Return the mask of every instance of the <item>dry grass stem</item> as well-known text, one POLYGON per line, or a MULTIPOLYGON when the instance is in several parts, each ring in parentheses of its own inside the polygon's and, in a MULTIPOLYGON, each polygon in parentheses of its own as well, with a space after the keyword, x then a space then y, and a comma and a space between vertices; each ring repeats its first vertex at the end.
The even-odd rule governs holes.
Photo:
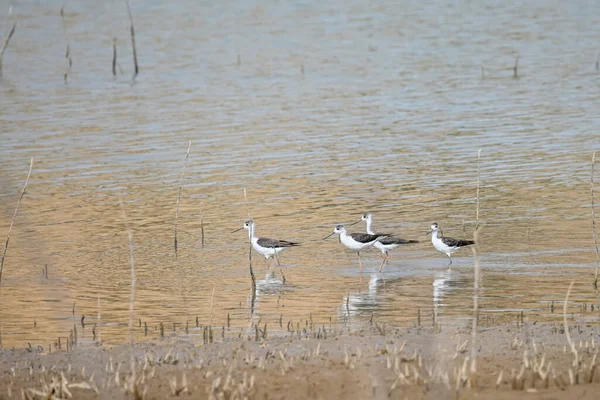
MULTIPOLYGON (((249 244, 249 251, 248 255, 249 263, 249 271, 251 276, 252 286, 252 298, 254 299, 256 295, 256 281, 252 266, 252 244, 250 239, 249 244)), ((247 193, 246 188, 243 189, 244 193, 244 200, 245 202, 248 219, 251 219, 249 212, 248 202, 247 197, 247 193)))
POLYGON ((476 229, 479 225, 479 215, 480 193, 480 160, 482 148, 478 150, 477 165, 477 182, 476 203, 476 229))
POLYGON ((180 183, 176 205, 176 213, 174 227, 174 245, 175 255, 177 259, 178 253, 177 229, 178 220, 179 206, 181 196, 183 179, 185 170, 189 156, 191 145, 191 140, 189 140, 188 146, 184 163, 180 179, 180 183))
POLYGON ((209 322, 209 326, 212 326, 213 311, 214 299, 215 289, 215 285, 213 285, 213 286, 210 303, 210 311, 209 322))
POLYGON ((117 38, 115 37, 113 37, 113 52, 112 69, 112 73, 114 77, 116 77, 117 55, 117 48, 116 44, 117 42, 117 38))
POLYGON ((137 57, 137 53, 135 41, 135 30, 134 25, 133 18, 130 5, 129 0, 125 0, 127 7, 130 24, 130 30, 132 46, 133 57, 134 65, 134 74, 132 78, 134 81, 137 76, 139 72, 139 69, 137 57))
POLYGON ((596 151, 594 151, 593 154, 591 168, 591 176, 590 183, 591 197, 592 219, 592 225, 594 241, 595 246, 597 263, 595 273, 594 281, 594 285, 597 290, 598 286, 598 278, 600 263, 600 252, 598 242, 598 236, 595 221, 595 212, 594 189, 594 170, 596 151))
POLYGON ((132 382, 135 382, 136 378, 135 361, 133 348, 134 344, 133 326, 136 278, 135 270, 134 253, 133 234, 128 221, 123 201, 120 197, 120 204, 121 214, 128 236, 130 271, 130 294, 129 317, 129 331, 131 350, 131 366, 132 382))
POLYGON ((200 205, 200 218, 201 238, 201 247, 203 250, 205 241, 204 226, 203 206, 203 202, 201 202, 200 205))
POLYGON ((10 236, 13 226, 20 204, 25 193, 28 182, 32 171, 33 161, 33 156, 30 161, 29 171, 19 198, 12 217, 7 236, 4 249, 2 254, 2 258, 0 260, 0 283, 2 276, 3 266, 7 249, 9 244, 10 236))
POLYGON ((3 57, 6 50, 11 39, 15 32, 17 24, 17 22, 15 22, 12 27, 5 39, 2 47, 0 50, 0 76, 2 76, 3 57))
POLYGON ((130 339, 130 343, 133 347, 134 342, 133 333, 133 316, 134 312, 135 292, 136 279, 135 270, 134 253, 133 234, 128 221, 123 201, 124 200, 120 199, 121 216, 122 216, 128 236, 129 251, 130 273, 130 294, 129 321, 130 339))
POLYGON ((474 282, 473 305, 473 314, 471 348, 471 363, 470 368, 471 376, 473 377, 477 370, 477 357, 476 359, 477 352, 477 348, 476 344, 477 340, 478 320, 479 316, 478 300, 480 276, 479 251, 479 237, 482 227, 477 226, 474 232, 473 239, 476 243, 471 247, 474 258, 474 282))
POLYGON ((66 69, 64 75, 64 81, 66 85, 68 82, 68 76, 72 68, 72 60, 70 50, 70 41, 68 35, 65 21, 64 10, 64 4, 60 11, 61 21, 62 26, 66 42, 66 50, 65 54, 66 64, 66 69))
POLYGON ((563 321, 565 334, 567 341, 574 356, 574 360, 573 365, 576 366, 578 365, 578 353, 574 344, 571 337, 568 324, 567 315, 567 309, 568 301, 572 288, 574 284, 574 280, 572 280, 568 289, 563 306, 563 321))

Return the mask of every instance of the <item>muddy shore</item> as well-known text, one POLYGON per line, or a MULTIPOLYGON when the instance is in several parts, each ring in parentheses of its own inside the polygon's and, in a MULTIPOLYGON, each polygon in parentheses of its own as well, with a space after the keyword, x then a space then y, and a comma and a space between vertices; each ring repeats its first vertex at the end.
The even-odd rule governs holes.
POLYGON ((205 344, 195 336, 163 338, 130 346, 79 345, 68 351, 60 350, 47 354, 35 349, 5 349, 0 352, 0 398, 78 398, 85 399, 138 398, 155 399, 181 397, 185 398, 328 399, 334 398, 365 399, 405 398, 410 399, 444 398, 541 399, 596 399, 600 390, 600 373, 597 368, 600 333, 596 324, 570 324, 571 346, 568 342, 563 325, 558 323, 525 324, 519 326, 511 325, 483 329, 477 336, 475 351, 477 357, 476 374, 471 374, 471 333, 464 329, 446 330, 440 333, 427 328, 391 329, 372 324, 358 330, 315 335, 309 332, 295 332, 265 338, 252 335, 205 344))

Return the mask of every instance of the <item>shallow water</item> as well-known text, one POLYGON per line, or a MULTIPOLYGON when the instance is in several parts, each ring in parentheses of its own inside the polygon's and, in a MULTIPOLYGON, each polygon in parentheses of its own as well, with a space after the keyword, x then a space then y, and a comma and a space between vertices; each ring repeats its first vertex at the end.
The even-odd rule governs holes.
MULTIPOLYGON (((209 324, 222 326, 229 315, 235 327, 248 327, 252 318, 277 327, 280 320, 343 324, 373 319, 391 325, 415 325, 420 312, 423 324, 468 324, 472 313, 473 259, 469 249, 455 254, 452 271, 424 235, 432 221, 439 221, 448 236, 470 238, 475 218, 477 150, 482 148, 481 175, 481 311, 489 323, 513 322, 521 309, 530 320, 553 318, 549 307, 553 300, 559 313, 570 281, 575 280, 570 310, 599 302, 591 284, 596 261, 592 237, 589 176, 592 149, 599 148, 599 76, 594 67, 599 19, 595 2, 485 2, 383 4, 379 2, 193 2, 132 4, 141 72, 133 85, 127 14, 123 5, 85 1, 67 5, 65 14, 74 65, 66 87, 63 80, 65 40, 59 17, 61 1, 42 4, 17 3, 11 14, 21 22, 5 55, 0 93, 0 232, 6 232, 32 155, 35 159, 32 177, 15 223, 4 267, 0 305, 2 343, 6 346, 42 345, 68 333, 84 314, 88 324, 100 321, 102 340, 108 344, 128 341, 130 271, 127 236, 118 205, 122 196, 134 235, 137 282, 134 318, 148 323, 153 337, 157 325, 209 324), (382 275, 375 274, 381 259, 378 251, 362 253, 366 273, 360 278, 357 259, 334 239, 320 241, 338 223, 354 223, 364 211, 374 212, 374 227, 424 241, 396 252, 382 275), (259 292, 252 311, 245 231, 231 234, 247 217, 243 188, 260 235, 299 241, 304 245, 281 254, 288 283, 266 276, 263 260, 253 257, 259 292), (175 205, 188 139, 193 142, 183 184, 179 215, 179 257, 175 259, 173 248, 175 205), (112 36, 118 39, 119 65, 123 73, 111 78, 112 36), (205 245, 200 244, 200 206, 203 202, 205 245), (516 54, 520 55, 518 80, 512 77, 516 54), (48 264, 48 279, 41 274, 48 264)), ((9 5, 2 3, 1 15, 7 15, 9 5)), ((144 331, 136 328, 136 339, 143 339, 144 331)), ((79 335, 91 339, 90 328, 79 335)))

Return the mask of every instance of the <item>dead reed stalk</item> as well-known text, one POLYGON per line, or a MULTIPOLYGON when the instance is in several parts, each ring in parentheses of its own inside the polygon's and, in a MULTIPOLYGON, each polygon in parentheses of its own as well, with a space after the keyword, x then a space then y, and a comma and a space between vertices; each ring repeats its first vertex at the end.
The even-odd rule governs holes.
POLYGON ((213 283, 213 287, 211 296, 210 307, 209 326, 212 326, 213 311, 214 299, 215 290, 215 286, 213 283))
POLYGON ((174 245, 175 255, 177 259, 178 252, 177 229, 178 220, 179 206, 182 188, 184 173, 187 163, 191 146, 191 139, 189 142, 183 167, 180 179, 180 183, 178 195, 176 203, 176 213, 174 227, 174 245))
MULTIPOLYGON (((252 284, 252 295, 253 299, 254 299, 256 291, 256 281, 252 266, 252 243, 250 239, 249 244, 249 251, 248 255, 249 263, 249 270, 251 278, 252 284)), ((245 187, 244 189, 244 200, 245 202, 248 219, 251 219, 249 212, 248 202, 247 199, 247 192, 245 187)))
POLYGON ((477 369, 477 345, 476 347, 477 339, 479 311, 478 300, 480 276, 479 251, 479 237, 482 227, 480 226, 476 226, 473 236, 475 243, 471 248, 474 256, 474 283, 473 306, 472 338, 471 349, 471 366, 470 364, 471 379, 474 380, 477 369))
POLYGON ((129 320, 130 342, 132 347, 134 343, 133 332, 133 317, 134 311, 135 293, 136 277, 135 270, 134 253, 133 234, 128 221, 123 201, 124 200, 120 199, 121 216, 124 222, 125 227, 128 235, 129 252, 130 272, 130 295, 129 320))
POLYGON ((479 219, 480 189, 480 161, 482 149, 479 149, 477 159, 477 176, 476 209, 476 225, 473 237, 475 243, 472 247, 472 250, 474 258, 474 282, 473 305, 472 339, 471 348, 471 359, 470 372, 472 382, 475 378, 475 375, 477 371, 477 352, 476 347, 478 324, 478 312, 479 314, 478 300, 480 275, 479 256, 479 236, 480 232, 479 219))
POLYGON ((135 270, 134 253, 133 234, 128 221, 124 205, 122 198, 119 198, 120 204, 121 214, 128 236, 129 251, 130 271, 130 294, 129 317, 129 330, 131 353, 130 361, 131 365, 132 382, 136 383, 135 360, 133 348, 134 344, 133 328, 135 293, 136 279, 135 270))
POLYGON ((117 56, 117 46, 116 48, 117 39, 115 36, 113 39, 113 54, 112 67, 112 71, 113 77, 116 77, 117 56))
POLYGON ((477 163, 477 188, 476 197, 477 195, 476 204, 476 229, 479 225, 479 215, 480 193, 480 160, 482 148, 478 150, 477 163))
POLYGON ((204 230, 204 226, 203 207, 203 202, 201 202, 200 205, 200 218, 201 238, 201 247, 203 250, 204 246, 205 239, 204 230))
POLYGON ((592 219, 592 225, 594 241, 595 246, 597 263, 595 273, 594 282, 594 286, 597 290, 598 286, 598 278, 600 263, 600 252, 598 242, 598 236, 595 221, 595 213, 594 190, 594 170, 596 151, 593 152, 591 167, 591 177, 590 181, 591 197, 592 219))
POLYGON ((98 342, 102 343, 101 342, 100 328, 101 322, 101 313, 100 300, 100 296, 98 293, 97 298, 97 329, 97 336, 98 342))
POLYGON ((133 56, 134 66, 134 74, 132 79, 135 80, 139 72, 139 69, 137 57, 137 53, 135 41, 135 30, 134 25, 133 18, 130 5, 129 0, 125 0, 127 7, 130 24, 130 30, 132 45, 133 56))
POLYGON ((514 79, 518 79, 518 71, 520 55, 517 55, 515 59, 515 64, 513 68, 513 77, 514 79))
POLYGON ((17 24, 15 21, 12 27, 12 28, 9 32, 4 41, 4 43, 1 49, 0 50, 0 76, 2 76, 3 57, 6 50, 11 39, 15 32, 17 24))
POLYGON ((11 222, 5 243, 5 246, 2 254, 2 258, 0 260, 0 282, 1 282, 3 267, 5 257, 9 243, 10 236, 13 226, 18 210, 20 204, 25 193, 28 182, 32 171, 33 161, 33 156, 30 161, 29 171, 19 198, 12 217, 11 222))
POLYGON ((568 289, 563 306, 563 317, 564 329, 567 341, 574 356, 573 366, 578 366, 578 353, 574 343, 573 342, 570 334, 567 317, 567 309, 568 301, 572 288, 574 284, 574 280, 572 280, 568 289))
POLYGON ((72 68, 72 60, 70 50, 70 41, 68 35, 65 21, 64 10, 64 5, 60 11, 61 21, 66 42, 66 48, 65 57, 67 65, 64 75, 64 81, 66 85, 68 82, 68 76, 72 68))

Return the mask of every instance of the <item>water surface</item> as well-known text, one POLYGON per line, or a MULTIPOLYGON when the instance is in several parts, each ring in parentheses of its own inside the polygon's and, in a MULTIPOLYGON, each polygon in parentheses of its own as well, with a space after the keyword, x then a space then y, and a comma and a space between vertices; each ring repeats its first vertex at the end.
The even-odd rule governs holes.
MULTIPOLYGON (((513 321, 522 309, 531 320, 553 318, 548 306, 555 300, 559 309, 571 279, 575 282, 570 310, 599 302, 591 284, 596 261, 592 238, 589 176, 592 150, 599 147, 599 76, 594 67, 599 19, 594 1, 477 2, 334 2, 193 2, 133 4, 141 73, 133 84, 127 12, 122 3, 69 2, 64 12, 74 65, 66 86, 63 79, 65 39, 59 15, 62 2, 17 3, 11 14, 20 25, 5 55, 0 97, 0 232, 6 232, 32 155, 35 160, 31 180, 15 222, 4 267, 0 307, 2 343, 6 346, 44 345, 68 333, 84 314, 88 323, 100 322, 103 343, 121 343, 128 339, 130 273, 127 236, 118 203, 123 198, 134 237, 137 283, 135 318, 147 323, 155 337, 157 325, 210 323, 225 326, 228 313, 233 327, 248 327, 252 320, 278 327, 279 319, 337 325, 374 319, 395 326, 414 326, 420 311, 423 324, 468 325, 472 307, 473 261, 470 249, 455 254, 452 271, 424 235, 432 221, 439 221, 447 235, 469 239, 475 223, 477 149, 482 149, 480 206, 482 287, 480 306, 491 324, 513 321), (366 271, 361 279, 356 257, 333 239, 320 241, 338 223, 354 223, 365 210, 373 212, 375 228, 424 241, 393 253, 383 274, 375 274, 381 259, 378 251, 362 253, 366 271), (248 210, 262 235, 301 242, 304 246, 286 251, 281 257, 288 282, 282 286, 278 275, 267 276, 263 260, 253 257, 259 287, 252 311, 245 232, 230 234, 248 218, 242 189, 248 189, 248 210), (193 143, 183 182, 179 216, 179 257, 172 251, 175 205, 188 139, 193 143), (111 75, 112 37, 117 37, 120 73, 115 80, 111 75), (205 246, 200 244, 200 207, 203 203, 205 246), (518 79, 512 78, 515 56, 520 55, 518 79), (41 274, 47 264, 48 279, 41 274)), ((91 340, 90 326, 79 336, 91 340)), ((136 339, 144 338, 143 329, 136 329, 136 339)))

